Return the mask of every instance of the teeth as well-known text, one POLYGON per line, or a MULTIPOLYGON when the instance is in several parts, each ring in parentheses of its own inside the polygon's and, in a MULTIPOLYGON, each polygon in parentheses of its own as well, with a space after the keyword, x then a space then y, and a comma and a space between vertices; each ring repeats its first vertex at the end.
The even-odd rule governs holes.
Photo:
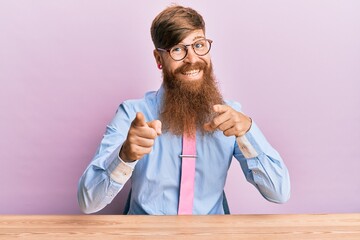
POLYGON ((194 75, 198 73, 199 73, 200 70, 198 68, 197 70, 193 70, 183 73, 186 75, 194 75))

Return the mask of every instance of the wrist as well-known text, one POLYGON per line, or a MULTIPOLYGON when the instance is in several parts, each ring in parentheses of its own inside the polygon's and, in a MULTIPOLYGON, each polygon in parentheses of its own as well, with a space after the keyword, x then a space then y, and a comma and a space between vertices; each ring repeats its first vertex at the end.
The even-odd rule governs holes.
POLYGON ((245 134, 250 131, 252 124, 252 118, 251 117, 247 117, 249 121, 249 126, 247 130, 246 130, 244 134, 245 134))
POLYGON ((120 159, 124 162, 129 163, 136 161, 137 160, 131 160, 125 153, 125 152, 124 148, 127 148, 123 146, 126 144, 124 142, 124 144, 121 148, 118 155, 120 159))

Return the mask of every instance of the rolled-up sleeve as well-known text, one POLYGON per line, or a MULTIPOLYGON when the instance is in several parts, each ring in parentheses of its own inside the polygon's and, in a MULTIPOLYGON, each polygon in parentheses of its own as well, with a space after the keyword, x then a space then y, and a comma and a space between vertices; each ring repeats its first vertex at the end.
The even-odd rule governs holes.
POLYGON ((126 106, 122 104, 117 111, 115 116, 111 123, 107 127, 100 145, 93 159, 82 175, 79 181, 77 195, 80 208, 84 213, 93 213, 102 209, 114 199, 114 198, 120 191, 131 176, 134 165, 124 163, 119 157, 119 152, 126 138, 130 123, 130 118, 126 110, 126 106))
POLYGON ((237 137, 234 155, 239 162, 248 182, 249 182, 255 186, 263 196, 263 197, 272 202, 279 203, 285 203, 290 197, 290 182, 289 173, 287 168, 278 152, 271 146, 255 123, 254 121, 249 131, 244 135, 240 137, 237 137))

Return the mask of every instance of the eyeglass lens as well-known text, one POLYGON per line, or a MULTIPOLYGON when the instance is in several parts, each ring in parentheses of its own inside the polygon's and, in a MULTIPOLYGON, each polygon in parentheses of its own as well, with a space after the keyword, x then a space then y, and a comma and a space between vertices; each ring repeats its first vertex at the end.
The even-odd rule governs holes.
MULTIPOLYGON (((205 39, 201 39, 191 44, 191 46, 196 54, 200 56, 202 56, 208 53, 210 49, 211 45, 211 44, 210 40, 205 39)), ((171 57, 175 60, 181 60, 186 57, 188 50, 188 46, 179 44, 175 46, 170 49, 170 53, 171 57)))

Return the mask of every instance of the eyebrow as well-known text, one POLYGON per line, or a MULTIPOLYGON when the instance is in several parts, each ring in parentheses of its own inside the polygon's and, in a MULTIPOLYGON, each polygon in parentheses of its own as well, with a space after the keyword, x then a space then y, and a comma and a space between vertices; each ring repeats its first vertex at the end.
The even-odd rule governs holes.
POLYGON ((205 36, 197 36, 192 40, 195 41, 197 39, 205 38, 205 36))
MULTIPOLYGON (((205 39, 205 36, 198 36, 194 37, 192 41, 194 42, 195 40, 200 39, 205 39)), ((178 44, 187 45, 185 43, 181 42, 178 44)))

